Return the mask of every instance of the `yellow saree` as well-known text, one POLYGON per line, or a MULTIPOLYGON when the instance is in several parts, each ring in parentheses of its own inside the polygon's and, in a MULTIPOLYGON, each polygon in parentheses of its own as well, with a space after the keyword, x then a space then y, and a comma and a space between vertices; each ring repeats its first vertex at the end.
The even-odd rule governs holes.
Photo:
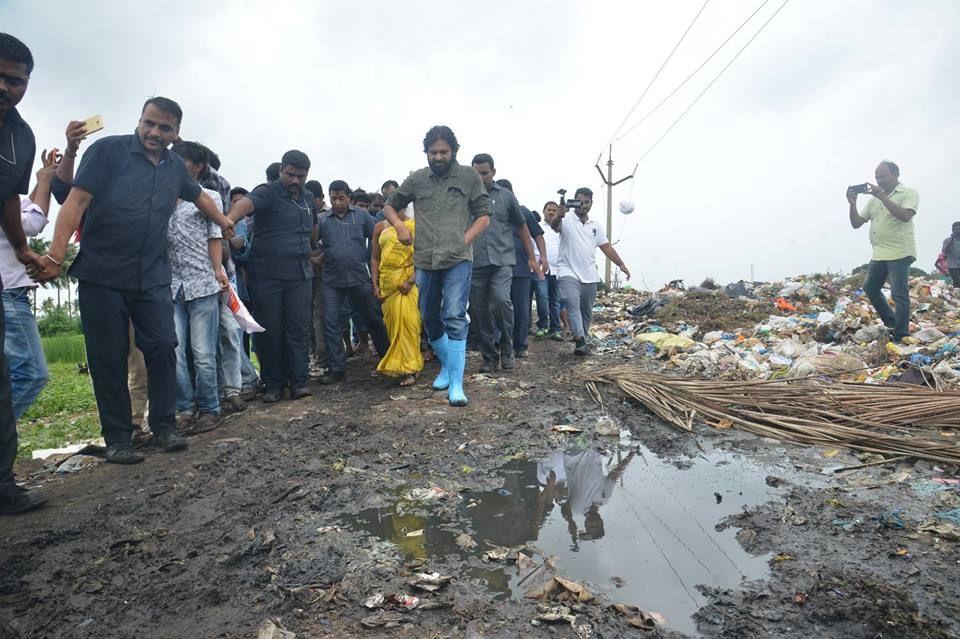
MULTIPOLYGON (((420 372, 423 367, 423 359, 420 350, 421 321, 418 306, 418 290, 415 284, 405 296, 400 292, 399 285, 414 275, 413 246, 406 246, 398 241, 395 227, 388 225, 381 232, 379 237, 380 257, 379 269, 380 275, 380 292, 383 297, 382 308, 390 346, 377 368, 378 372, 391 376, 405 376, 420 372)), ((404 223, 411 233, 415 233, 415 221, 408 218, 404 223)))

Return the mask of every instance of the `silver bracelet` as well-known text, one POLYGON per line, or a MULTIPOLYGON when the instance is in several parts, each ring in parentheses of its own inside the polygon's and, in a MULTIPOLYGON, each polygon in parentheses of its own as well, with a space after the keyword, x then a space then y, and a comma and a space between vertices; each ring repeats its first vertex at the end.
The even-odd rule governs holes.
POLYGON ((43 257, 45 257, 52 262, 58 266, 62 266, 62 261, 58 261, 54 259, 48 254, 47 254, 43 257))

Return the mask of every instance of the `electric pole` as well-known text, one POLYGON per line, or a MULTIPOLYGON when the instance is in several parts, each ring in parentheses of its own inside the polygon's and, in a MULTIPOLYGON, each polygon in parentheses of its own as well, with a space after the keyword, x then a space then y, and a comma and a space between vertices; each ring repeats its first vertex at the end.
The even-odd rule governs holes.
MULTIPOLYGON (((613 241, 612 233, 613 191, 613 187, 633 178, 636 171, 636 165, 633 173, 615 182, 613 180, 612 144, 610 144, 608 151, 607 173, 605 176, 599 164, 601 158, 598 158, 596 167, 603 181, 607 188, 607 209, 606 232, 608 240, 612 245, 613 241)), ((605 257, 605 273, 604 280, 606 289, 611 291, 611 261, 605 257)))

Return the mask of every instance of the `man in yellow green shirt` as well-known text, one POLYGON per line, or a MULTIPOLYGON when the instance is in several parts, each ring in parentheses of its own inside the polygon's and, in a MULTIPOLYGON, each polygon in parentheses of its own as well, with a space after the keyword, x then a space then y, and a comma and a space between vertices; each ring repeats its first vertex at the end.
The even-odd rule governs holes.
POLYGON ((856 201, 858 193, 852 186, 847 191, 850 223, 855 230, 870 221, 870 240, 873 247, 873 253, 865 283, 863 288, 885 326, 892 330, 894 340, 898 341, 909 334, 909 270, 917 255, 913 219, 916 214, 919 201, 918 192, 899 183, 899 168, 894 162, 882 161, 875 171, 877 185, 866 184, 866 194, 872 196, 862 213, 858 212, 856 201), (889 280, 895 311, 891 310, 882 292, 883 283, 889 280))

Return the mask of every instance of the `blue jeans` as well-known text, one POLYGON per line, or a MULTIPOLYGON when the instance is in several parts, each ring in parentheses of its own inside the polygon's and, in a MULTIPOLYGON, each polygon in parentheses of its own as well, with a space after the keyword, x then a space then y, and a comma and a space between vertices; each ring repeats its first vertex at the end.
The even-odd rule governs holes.
POLYGON ((530 324, 530 301, 531 277, 512 277, 511 294, 514 312, 513 333, 512 337, 514 352, 522 352, 528 350, 528 339, 530 324))
POLYGON ((557 278, 555 275, 551 274, 545 278, 548 284, 549 306, 549 331, 552 333, 559 333, 562 328, 560 313, 562 300, 559 293, 557 278))
POLYGON ((181 290, 174 302, 174 322, 177 339, 176 356, 176 370, 177 386, 176 407, 178 412, 189 411, 195 407, 200 414, 220 414, 220 408, 218 395, 217 352, 220 317, 219 293, 185 301, 181 290), (192 355, 195 375, 191 381, 188 357, 188 347, 192 355))
POLYGON ((242 339, 238 325, 230 309, 219 295, 219 329, 220 365, 218 369, 218 381, 220 389, 220 394, 224 397, 229 397, 240 394, 242 381, 242 360, 245 356, 242 345, 242 339))
POLYGON ((448 269, 434 270, 416 269, 416 280, 419 291, 419 309, 428 338, 432 341, 439 339, 445 332, 449 340, 463 341, 467 339, 468 325, 466 311, 471 285, 472 262, 464 261, 448 269))
POLYGON ((30 406, 47 383, 49 374, 35 317, 32 310, 29 286, 2 290, 5 330, 4 352, 9 365, 12 402, 15 416, 18 421, 30 406))
POLYGON ((536 299, 537 319, 537 328, 544 331, 550 327, 549 318, 550 305, 549 302, 549 279, 546 277, 542 280, 535 278, 531 278, 532 297, 536 299))
POLYGON ((894 329, 894 337, 898 339, 909 335, 909 272, 910 266, 916 259, 911 256, 896 260, 886 261, 871 260, 868 272, 863 288, 885 326, 894 329), (891 289, 891 296, 895 304, 895 312, 891 310, 882 292, 883 283, 889 279, 891 289))
POLYGON ((325 344, 328 365, 332 374, 341 375, 345 374, 346 360, 341 328, 342 309, 348 301, 354 313, 363 320, 364 331, 368 331, 380 356, 383 357, 389 347, 389 341, 383 321, 380 305, 374 296, 372 286, 367 284, 344 287, 339 287, 326 283, 322 290, 324 314, 325 344))
MULTIPOLYGON (((241 386, 243 390, 247 390, 258 387, 259 379, 259 375, 251 360, 245 351, 241 351, 241 386)), ((245 333, 238 325, 236 332, 238 339, 242 344, 245 333)))

